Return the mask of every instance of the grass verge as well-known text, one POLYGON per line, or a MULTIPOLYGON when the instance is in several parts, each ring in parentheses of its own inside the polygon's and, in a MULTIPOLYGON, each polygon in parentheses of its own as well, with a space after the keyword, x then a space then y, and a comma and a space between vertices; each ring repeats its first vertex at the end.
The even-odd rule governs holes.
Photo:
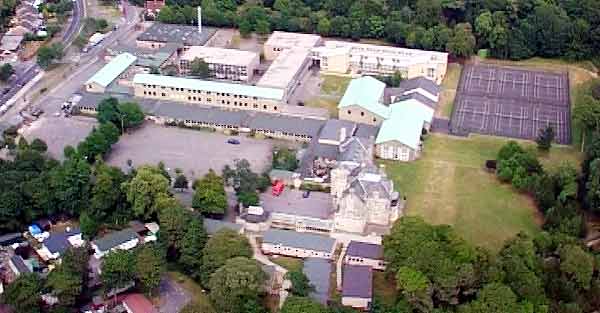
POLYGON ((440 97, 439 101, 440 105, 440 111, 437 113, 443 117, 450 118, 453 108, 454 104, 454 100, 456 96, 457 90, 458 85, 462 71, 462 65, 457 63, 450 63, 443 81, 441 87, 440 97))
POLYGON ((283 256, 280 256, 276 257, 270 257, 270 260, 276 264, 277 264, 283 267, 289 271, 302 271, 303 267, 303 261, 304 260, 295 258, 283 256))

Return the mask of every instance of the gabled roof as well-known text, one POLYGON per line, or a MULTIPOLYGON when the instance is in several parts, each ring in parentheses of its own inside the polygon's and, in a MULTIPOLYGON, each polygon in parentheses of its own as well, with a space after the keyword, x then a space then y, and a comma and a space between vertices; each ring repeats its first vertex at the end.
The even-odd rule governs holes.
POLYGON ((208 91, 222 93, 227 93, 280 101, 283 99, 283 90, 274 88, 261 87, 231 83, 219 82, 205 80, 186 78, 167 76, 152 74, 135 74, 133 81, 136 84, 141 84, 156 85, 168 87, 182 88, 187 89, 208 91))
POLYGON ((309 282, 315 289, 308 295, 312 298, 325 305, 329 299, 329 293, 332 265, 329 260, 318 258, 308 258, 304 261, 303 272, 309 280, 309 282))
POLYGON ((291 231, 275 229, 269 229, 264 233, 263 242, 275 245, 280 245, 290 247, 323 252, 331 253, 335 244, 335 239, 323 235, 308 233, 302 233, 291 231))
POLYGON ((426 91, 435 96, 439 95, 441 89, 439 85, 438 85, 433 81, 422 76, 421 76, 410 79, 402 80, 399 85, 399 89, 406 91, 412 90, 420 88, 426 91))
POLYGON ((360 257, 372 259, 379 260, 383 258, 383 249, 381 245, 369 243, 355 241, 351 241, 347 248, 346 255, 353 257, 360 257))
POLYGON ((136 233, 130 228, 127 228, 120 231, 114 232, 107 235, 94 241, 95 245, 97 246, 100 251, 107 251, 113 248, 131 240, 138 238, 136 233))
POLYGON ((358 106, 366 110, 383 118, 387 118, 389 111, 387 107, 381 103, 385 88, 385 83, 381 82, 374 78, 369 76, 365 76, 351 80, 337 108, 341 108, 353 106, 358 106))
POLYGON ((342 297, 372 298, 372 288, 373 280, 372 269, 370 266, 344 265, 343 270, 342 297))
POLYGON ((416 150, 419 146, 424 122, 431 122, 433 118, 434 113, 433 109, 413 99, 395 103, 390 106, 391 110, 390 118, 382 123, 381 127, 376 139, 376 144, 392 141, 396 141, 409 147, 416 150))
POLYGON ((397 97, 395 102, 405 101, 408 100, 412 99, 420 102, 434 109, 436 109, 438 105, 439 104, 435 101, 427 97, 420 93, 416 92, 413 92, 408 94, 397 97))
POLYGON ((120 75, 130 66, 137 60, 137 57, 129 53, 122 53, 114 58, 87 81, 85 84, 96 83, 104 87, 106 87, 120 75))
POLYGON ((10 261, 18 272, 18 273, 15 274, 30 273, 32 272, 28 266, 25 263, 22 257, 18 255, 13 255, 10 259, 10 261))
POLYGON ((74 228, 69 231, 61 232, 57 232, 51 233, 49 237, 43 243, 46 248, 52 253, 56 253, 63 254, 67 249, 71 247, 71 245, 68 240, 69 237, 77 235, 81 233, 79 228, 74 228))
POLYGON ((150 301, 146 297, 141 294, 136 293, 134 294, 129 294, 124 297, 122 301, 125 306, 133 313, 156 313, 157 311, 150 301))

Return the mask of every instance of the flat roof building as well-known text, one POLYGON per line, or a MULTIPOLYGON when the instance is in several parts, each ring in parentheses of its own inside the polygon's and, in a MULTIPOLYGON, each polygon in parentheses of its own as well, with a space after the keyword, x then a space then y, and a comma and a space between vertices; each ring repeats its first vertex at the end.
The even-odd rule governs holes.
POLYGON ((256 69, 259 66, 260 58, 258 54, 254 52, 248 51, 201 46, 191 46, 180 56, 179 61, 180 72, 188 75, 191 69, 191 64, 196 58, 201 59, 208 64, 210 76, 215 78, 247 82, 251 80, 256 69))
POLYGON ((311 49, 321 42, 321 38, 319 35, 275 31, 271 35, 263 47, 263 53, 266 61, 273 61, 256 85, 283 89, 285 101, 293 93, 296 87, 300 84, 302 79, 307 72, 311 61, 310 56, 311 49))
POLYGON ((328 236, 310 233, 301 233, 292 231, 275 229, 269 229, 264 234, 261 249, 268 254, 278 254, 304 258, 307 257, 316 257, 328 259, 332 257, 335 247, 335 239, 328 236))
POLYGON ((187 47, 192 46, 199 46, 203 45, 213 36, 216 31, 216 28, 206 27, 202 27, 202 32, 199 32, 197 26, 173 24, 153 23, 150 27, 143 32, 136 40, 137 47, 150 48, 155 49, 163 46, 168 43, 174 43, 181 44, 187 47))
POLYGON ((369 308, 372 300, 373 288, 373 275, 371 266, 348 265, 344 265, 343 269, 342 296, 342 304, 356 308, 364 309, 369 308))
POLYGON ((440 84, 446 73, 448 58, 448 53, 442 52, 403 48, 388 46, 383 46, 342 41, 326 41, 324 45, 312 49, 312 58, 317 61, 323 71, 337 73, 346 73, 351 72, 365 74, 373 74, 382 75, 392 74, 397 71, 401 73, 403 78, 408 79, 421 76, 425 77, 440 84))
POLYGON ((94 92, 103 93, 109 85, 128 69, 137 59, 137 57, 129 53, 123 53, 113 58, 101 69, 92 76, 85 84, 86 90, 89 92, 94 92))

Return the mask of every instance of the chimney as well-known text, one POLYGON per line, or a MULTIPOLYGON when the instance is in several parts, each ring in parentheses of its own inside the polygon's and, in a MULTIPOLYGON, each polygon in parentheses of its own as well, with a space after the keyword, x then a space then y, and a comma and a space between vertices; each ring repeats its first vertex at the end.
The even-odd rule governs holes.
POLYGON ((201 12, 201 8, 199 5, 197 9, 198 28, 198 32, 201 33, 202 33, 202 25, 201 12))
POLYGON ((340 130, 340 143, 344 142, 346 138, 346 128, 344 127, 343 126, 340 130))

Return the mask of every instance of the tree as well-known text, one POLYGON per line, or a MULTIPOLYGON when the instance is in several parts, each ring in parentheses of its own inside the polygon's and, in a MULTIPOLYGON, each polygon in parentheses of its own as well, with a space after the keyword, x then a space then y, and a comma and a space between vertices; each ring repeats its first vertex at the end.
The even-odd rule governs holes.
POLYGON ((600 101, 596 100, 590 95, 584 95, 576 100, 576 103, 573 109, 573 120, 579 127, 582 131, 582 151, 585 146, 585 141, 595 132, 600 131, 600 101))
POLYGON ((14 70, 11 64, 7 63, 6 63, 1 66, 0 67, 0 81, 7 82, 10 77, 14 74, 14 70))
POLYGON ((142 110, 138 104, 134 102, 125 102, 123 103, 119 103, 117 107, 118 111, 121 116, 122 131, 138 126, 142 124, 144 120, 144 114, 142 110))
POLYGON ((101 278, 106 294, 113 290, 123 288, 134 282, 136 275, 136 266, 134 254, 129 251, 118 250, 111 252, 103 258, 101 278))
POLYGON ((79 222, 81 231, 84 238, 89 240, 95 237, 100 227, 100 224, 98 220, 93 218, 87 211, 83 211, 80 216, 79 218, 79 222))
POLYGON ((586 189, 585 200, 587 205, 590 210, 597 213, 600 212, 600 157, 590 163, 588 180, 585 184, 585 191, 586 189))
POLYGON ((283 147, 285 148, 280 148, 273 151, 273 163, 272 167, 275 169, 279 169, 283 170, 292 171, 296 170, 298 166, 298 162, 295 151, 291 149, 283 147))
POLYGON ((210 77, 210 71, 208 63, 206 63, 203 59, 199 58, 194 58, 190 65, 190 73, 195 76, 197 76, 201 78, 206 78, 210 77))
POLYGON ((281 309, 281 313, 327 313, 328 311, 326 307, 319 303, 309 298, 305 297, 291 296, 286 299, 282 308, 281 309))
POLYGON ((454 34, 450 39, 447 46, 448 52, 449 52, 458 57, 469 57, 473 52, 475 48, 476 44, 476 40, 472 33, 470 24, 466 23, 458 24, 454 27, 454 34))
POLYGON ((122 187, 126 195, 127 200, 131 205, 135 215, 147 219, 149 219, 159 213, 157 209, 157 200, 161 197, 168 197, 169 182, 163 175, 161 171, 156 167, 148 166, 140 166, 137 171, 136 174, 131 181, 123 183, 122 187))
POLYGON ((82 159, 78 158, 74 159, 68 159, 64 161, 62 165, 51 170, 50 177, 50 186, 54 193, 54 197, 56 200, 56 207, 61 208, 63 212, 73 216, 78 215, 81 209, 88 206, 90 191, 90 179, 91 169, 89 163, 82 159))
POLYGON ((433 303, 431 299, 432 287, 431 289, 430 283, 426 276, 421 272, 410 267, 402 266, 399 269, 396 275, 397 286, 404 296, 415 309, 416 307, 419 311, 426 312, 433 310, 433 303))
POLYGON ((184 235, 181 240, 181 244, 179 262, 185 270, 194 279, 199 280, 201 275, 202 265, 202 252, 206 244, 207 239, 207 235, 203 227, 201 219, 198 217, 190 220, 184 235))
POLYGON ((546 151, 550 150, 553 141, 555 136, 554 130, 552 126, 548 125, 544 128, 540 129, 538 136, 536 139, 537 146, 539 150, 546 151))
POLYGON ((286 275, 286 279, 290 280, 292 286, 290 292, 294 295, 301 297, 307 297, 310 292, 314 291, 314 286, 311 285, 309 280, 303 272, 299 270, 295 270, 293 271, 289 271, 286 275))
POLYGON ((176 200, 171 197, 162 200, 172 204, 163 207, 158 214, 161 229, 160 234, 161 239, 166 243, 167 249, 167 257, 173 260, 177 260, 179 257, 180 249, 183 243, 183 239, 191 217, 188 211, 185 210, 176 200))
MULTIPOLYGON (((104 222, 111 217, 123 215, 128 210, 126 195, 121 186, 127 179, 125 175, 119 168, 110 166, 104 163, 100 162, 95 165, 95 183, 91 190, 92 196, 90 200, 90 204, 87 210, 91 218, 100 223, 104 222)), ((124 221, 113 220, 113 222, 119 223, 124 221)))
POLYGON ((54 43, 49 46, 44 46, 37 50, 37 62, 40 67, 46 69, 53 64, 55 60, 61 59, 63 55, 63 51, 64 47, 59 43, 54 43))
POLYGON ((38 138, 35 138, 31 143, 30 148, 41 153, 43 153, 47 151, 47 144, 42 140, 38 138))
POLYGON ((188 181, 185 175, 181 174, 179 174, 176 178, 174 182, 174 188, 178 189, 181 191, 188 188, 188 181))
POLYGON ((203 178, 194 182, 194 186, 195 191, 192 202, 192 207, 200 210, 204 214, 211 214, 224 215, 228 206, 227 200, 227 196, 225 191, 223 178, 219 176, 211 169, 203 178))
POLYGON ((560 262, 560 270, 576 283, 581 288, 587 290, 589 289, 594 271, 594 257, 590 254, 586 253, 581 247, 574 245, 566 245, 559 248, 560 262))
POLYGON ((31 273, 27 273, 21 275, 7 287, 3 295, 3 302, 7 304, 15 310, 15 312, 22 312, 35 313, 40 312, 40 300, 42 288, 42 285, 37 274, 31 273))
POLYGON ((492 284, 485 285, 482 290, 478 294, 477 299, 468 304, 461 307, 460 310, 461 313, 494 313, 517 312, 526 312, 525 307, 517 302, 517 297, 509 287, 500 283, 490 283, 492 284))
POLYGON ((46 284, 49 289, 52 290, 59 300, 60 305, 67 307, 73 306, 83 290, 83 278, 81 274, 67 267, 60 265, 58 268, 50 272, 46 284))
POLYGON ((245 257, 249 258, 253 255, 251 246, 247 238, 229 229, 222 229, 212 236, 207 242, 202 254, 202 263, 201 280, 203 284, 208 285, 209 279, 212 273, 213 273, 226 263, 226 261, 235 257, 245 257))
POLYGON ((244 303, 248 301, 257 300, 259 294, 261 293, 266 276, 256 261, 245 257, 237 257, 230 259, 211 276, 209 284, 210 290, 210 297, 214 304, 221 312, 234 313, 245 313, 244 307, 244 303))
POLYGON ((261 19, 256 22, 256 24, 255 29, 257 34, 264 35, 269 34, 271 30, 271 27, 269 21, 265 19, 261 19))
POLYGON ((144 290, 151 295, 159 286, 164 269, 164 262, 156 248, 151 245, 145 245, 136 251, 136 258, 135 262, 136 266, 136 278, 141 283, 143 290, 144 290))

